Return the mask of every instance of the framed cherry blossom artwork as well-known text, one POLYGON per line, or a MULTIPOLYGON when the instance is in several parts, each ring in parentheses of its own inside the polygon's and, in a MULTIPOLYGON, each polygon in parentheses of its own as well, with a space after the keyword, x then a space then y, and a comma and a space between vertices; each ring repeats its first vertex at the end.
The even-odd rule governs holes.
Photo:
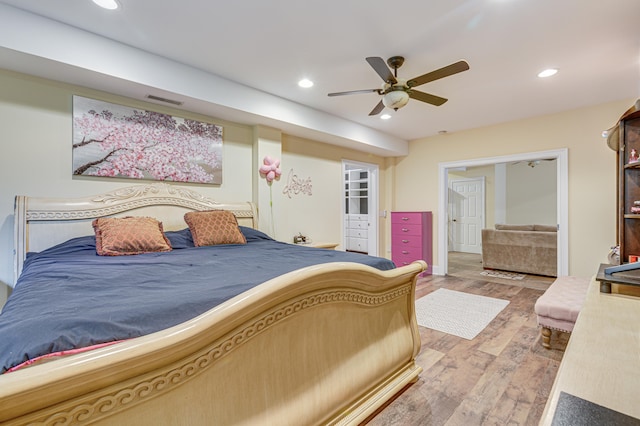
POLYGON ((222 127, 214 124, 176 117, 161 113, 133 108, 78 96, 73 96, 73 143, 72 147, 73 175, 110 177, 213 184, 222 184, 222 127))

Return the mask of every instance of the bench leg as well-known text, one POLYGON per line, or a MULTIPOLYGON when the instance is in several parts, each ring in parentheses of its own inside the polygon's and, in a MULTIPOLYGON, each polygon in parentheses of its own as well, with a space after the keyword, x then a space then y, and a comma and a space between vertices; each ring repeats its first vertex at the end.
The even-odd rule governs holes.
POLYGON ((546 327, 542 327, 541 330, 542 342, 542 346, 547 349, 551 349, 550 341, 551 337, 551 329, 550 329, 546 327))

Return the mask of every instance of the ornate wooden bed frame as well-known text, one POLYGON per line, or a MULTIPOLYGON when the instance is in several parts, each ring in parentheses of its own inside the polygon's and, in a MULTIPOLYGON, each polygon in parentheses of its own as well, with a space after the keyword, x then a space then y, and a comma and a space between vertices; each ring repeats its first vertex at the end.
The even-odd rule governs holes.
MULTIPOLYGON (((415 381, 422 369, 413 362, 421 346, 414 308, 415 280, 427 265, 422 261, 388 272, 357 264, 335 263, 313 266, 282 275, 238 296, 183 324, 135 339, 34 366, 0 376, 0 424, 79 424, 157 425, 161 424, 210 425, 246 425, 359 424, 408 384, 415 381)), ((235 213, 241 225, 256 227, 256 209, 252 203, 221 204, 190 190, 166 184, 135 185, 98 196, 68 200, 16 196, 15 219, 16 274, 20 273, 26 251, 38 251, 75 236, 92 234, 91 221, 100 216, 146 215, 162 220, 166 230, 184 229, 183 213, 190 210, 227 209, 235 213)))

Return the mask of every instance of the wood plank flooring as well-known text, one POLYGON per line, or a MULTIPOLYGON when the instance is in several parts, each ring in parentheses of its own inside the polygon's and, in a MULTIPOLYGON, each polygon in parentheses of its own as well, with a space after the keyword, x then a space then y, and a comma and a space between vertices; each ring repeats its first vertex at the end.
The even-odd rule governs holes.
POLYGON ((453 425, 538 425, 569 337, 566 333, 553 332, 551 350, 544 349, 541 345, 533 307, 537 299, 554 279, 549 277, 528 276, 522 281, 485 277, 479 274, 482 269, 478 255, 451 254, 449 258, 449 276, 429 276, 419 279, 415 296, 419 298, 439 288, 443 288, 509 300, 509 305, 472 341, 420 326, 422 345, 417 362, 424 370, 416 383, 411 385, 393 401, 364 424, 373 426, 400 425, 404 426, 453 425))

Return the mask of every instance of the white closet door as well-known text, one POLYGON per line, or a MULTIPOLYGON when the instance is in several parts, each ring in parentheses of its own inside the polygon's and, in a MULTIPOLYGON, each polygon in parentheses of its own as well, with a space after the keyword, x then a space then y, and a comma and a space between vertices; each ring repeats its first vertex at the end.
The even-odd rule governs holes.
POLYGON ((452 251, 456 251, 470 253, 481 253, 481 231, 484 224, 484 178, 475 178, 473 179, 456 180, 451 182, 450 205, 450 225, 451 233, 452 251))

